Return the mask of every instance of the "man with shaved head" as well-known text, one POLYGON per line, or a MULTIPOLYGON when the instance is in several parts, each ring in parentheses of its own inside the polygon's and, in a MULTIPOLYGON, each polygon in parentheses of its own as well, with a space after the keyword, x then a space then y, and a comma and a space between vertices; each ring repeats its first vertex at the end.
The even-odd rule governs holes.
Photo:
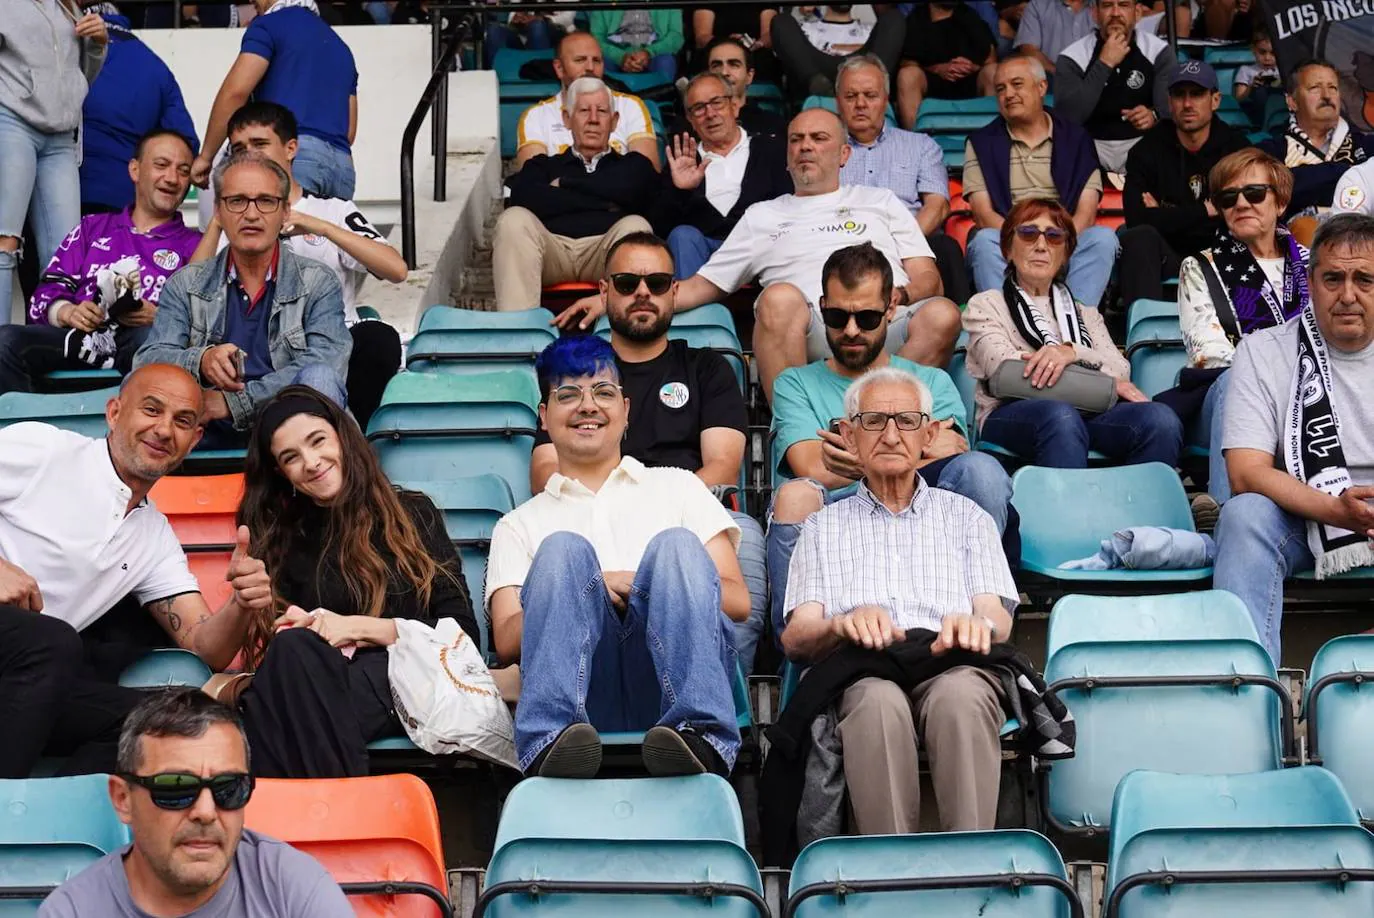
POLYGON ((180 367, 152 363, 133 372, 105 408, 109 435, 97 440, 41 423, 27 422, 0 429, 0 721, 7 735, 0 745, 0 778, 26 778, 41 755, 70 756, 63 769, 69 773, 112 772, 121 722, 144 695, 116 684, 121 671, 154 644, 140 606, 176 645, 196 653, 213 669, 226 668, 241 645, 250 616, 271 604, 271 584, 262 562, 248 556, 249 529, 240 527, 226 577, 232 586, 231 596, 216 614, 209 609, 167 520, 147 498, 152 485, 179 465, 203 433, 204 396, 197 380, 180 367))

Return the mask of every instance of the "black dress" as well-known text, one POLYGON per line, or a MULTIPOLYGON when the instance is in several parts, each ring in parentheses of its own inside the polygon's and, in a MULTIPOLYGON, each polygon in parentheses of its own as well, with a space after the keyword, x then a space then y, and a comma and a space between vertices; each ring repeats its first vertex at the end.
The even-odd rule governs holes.
MULTIPOLYGON (((358 649, 351 660, 310 630, 293 628, 274 637, 241 702, 250 745, 253 773, 260 777, 311 778, 363 776, 368 773, 367 743, 380 737, 404 733, 395 714, 387 672, 388 656, 385 648, 358 649)), ((454 578, 438 577, 432 586, 429 604, 422 606, 414 590, 393 573, 381 617, 413 619, 432 625, 440 618, 453 618, 474 641, 479 640, 479 631, 457 558, 439 512, 425 495, 400 491, 401 503, 414 521, 429 556, 453 570, 454 578)), ((278 581, 282 600, 307 610, 324 608, 342 615, 357 614, 336 561, 300 550, 285 559, 278 581)), ((324 545, 324 513, 306 519, 296 543, 299 547, 324 545)), ((376 534, 374 543, 390 567, 392 558, 376 534)))

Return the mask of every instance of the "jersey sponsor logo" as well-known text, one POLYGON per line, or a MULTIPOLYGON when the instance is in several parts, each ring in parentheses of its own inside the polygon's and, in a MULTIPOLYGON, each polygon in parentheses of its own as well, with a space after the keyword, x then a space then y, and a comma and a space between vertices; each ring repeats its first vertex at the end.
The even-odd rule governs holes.
POLYGON ((671 409, 679 409, 685 406, 690 398, 690 393, 686 384, 681 382, 670 382, 664 384, 659 391, 660 401, 667 407, 671 409))
POLYGON ((155 264, 159 267, 166 271, 175 271, 180 265, 181 261, 181 257, 176 251, 166 248, 162 248, 155 251, 152 257, 155 264))
POLYGON ((301 239, 308 244, 314 246, 324 245, 325 237, 314 234, 302 234, 301 239))
POLYGON ((1128 76, 1126 82, 1128 87, 1133 90, 1141 89, 1145 84, 1145 76, 1141 70, 1132 70, 1128 76))
POLYGON ((110 247, 111 237, 101 237, 91 243, 90 249, 104 251, 110 251, 110 247))
POLYGON ((845 219, 838 223, 820 225, 814 228, 814 232, 831 233, 840 233, 850 235, 861 235, 865 232, 867 227, 866 223, 859 222, 852 219, 845 219))
POLYGON ((1339 196, 1339 205, 1342 210, 1349 211, 1361 210, 1366 200, 1366 194, 1360 186, 1350 186, 1341 190, 1339 196))

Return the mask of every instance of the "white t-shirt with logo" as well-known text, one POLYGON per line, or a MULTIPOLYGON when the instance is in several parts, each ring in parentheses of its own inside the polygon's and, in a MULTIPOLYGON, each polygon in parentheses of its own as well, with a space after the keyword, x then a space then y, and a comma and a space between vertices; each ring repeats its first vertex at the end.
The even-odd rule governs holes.
POLYGON ((813 46, 825 53, 835 55, 850 53, 850 46, 863 45, 867 40, 874 26, 857 21, 839 23, 820 20, 810 20, 802 23, 802 31, 813 46))
POLYGON ((700 275, 724 291, 733 292, 756 276, 761 286, 785 282, 797 286, 815 309, 822 291, 821 272, 826 259, 838 249, 869 241, 889 259, 897 286, 910 281, 901 262, 910 257, 935 257, 911 214, 889 189, 857 185, 842 187, 833 192, 810 196, 788 195, 750 205, 724 243, 700 270, 700 275))
POLYGON ((1331 207, 1332 213, 1356 213, 1374 216, 1374 198, 1371 194, 1374 190, 1374 158, 1347 170, 1338 181, 1331 207))

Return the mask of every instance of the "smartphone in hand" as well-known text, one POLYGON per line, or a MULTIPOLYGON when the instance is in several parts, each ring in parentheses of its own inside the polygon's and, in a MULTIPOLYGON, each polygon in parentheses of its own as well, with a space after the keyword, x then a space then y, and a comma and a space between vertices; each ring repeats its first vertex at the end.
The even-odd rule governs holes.
POLYGON ((233 354, 233 360, 237 379, 240 383, 245 381, 245 352, 240 348, 236 348, 233 354))

